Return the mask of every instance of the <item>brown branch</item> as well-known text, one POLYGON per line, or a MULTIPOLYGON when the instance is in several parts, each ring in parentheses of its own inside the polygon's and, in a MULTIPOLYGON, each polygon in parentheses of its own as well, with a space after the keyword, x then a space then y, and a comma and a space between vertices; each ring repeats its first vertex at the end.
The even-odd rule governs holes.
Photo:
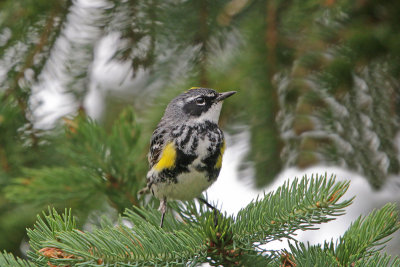
POLYGON ((7 158, 5 151, 1 146, 0 148, 0 163, 2 168, 4 172, 9 172, 10 170, 10 165, 7 158))
MULTIPOLYGON (((57 8, 53 9, 49 17, 47 18, 45 26, 41 33, 40 37, 38 42, 28 55, 21 69, 15 77, 14 81, 12 86, 6 90, 3 96, 6 100, 13 92, 15 93, 19 88, 18 81, 24 76, 24 72, 29 68, 33 66, 34 59, 36 55, 40 53, 48 42, 48 38, 55 24, 54 21, 59 9, 57 8)), ((19 97, 16 97, 16 100, 20 108, 25 111, 27 107, 26 101, 25 101, 19 97)))
POLYGON ((266 21, 267 25, 265 39, 266 37, 267 57, 267 61, 269 66, 268 77, 271 78, 275 71, 274 71, 276 64, 276 51, 278 35, 277 28, 277 7, 275 1, 267 1, 267 4, 266 9, 267 7, 266 21))
POLYGON ((207 1, 200 1, 200 8, 199 19, 200 23, 199 32, 199 40, 201 45, 200 56, 199 64, 200 70, 200 85, 204 87, 207 87, 209 83, 207 75, 207 50, 207 42, 209 34, 208 26, 207 23, 208 15, 207 1))

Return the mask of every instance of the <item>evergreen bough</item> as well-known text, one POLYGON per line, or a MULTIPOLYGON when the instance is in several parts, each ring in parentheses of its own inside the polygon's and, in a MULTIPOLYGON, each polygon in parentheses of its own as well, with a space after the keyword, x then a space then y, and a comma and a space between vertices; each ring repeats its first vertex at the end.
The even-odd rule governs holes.
POLYGON ((344 209, 352 203, 352 199, 345 200, 341 199, 349 186, 349 182, 336 181, 334 177, 327 178, 326 174, 318 176, 306 177, 286 182, 276 190, 256 199, 242 209, 235 216, 219 213, 218 224, 214 225, 214 213, 193 201, 170 203, 172 210, 166 217, 164 228, 159 228, 160 213, 150 206, 145 208, 135 207, 125 210, 116 224, 104 218, 99 226, 90 231, 82 231, 77 228, 76 220, 70 209, 61 214, 50 208, 42 216, 38 216, 35 226, 28 230, 30 249, 28 253, 29 261, 17 258, 5 252, 0 255, 0 266, 133 266, 176 265, 195 266, 206 261, 212 265, 279 266, 400 266, 400 259, 391 257, 380 252, 390 235, 399 228, 397 207, 393 204, 388 204, 364 217, 359 217, 337 241, 326 242, 322 245, 306 245, 296 240, 295 235, 298 230, 309 230, 318 229, 318 224, 328 222, 345 213, 344 209), (265 245, 272 241, 288 239, 290 243, 290 250, 277 250, 265 249, 265 245))

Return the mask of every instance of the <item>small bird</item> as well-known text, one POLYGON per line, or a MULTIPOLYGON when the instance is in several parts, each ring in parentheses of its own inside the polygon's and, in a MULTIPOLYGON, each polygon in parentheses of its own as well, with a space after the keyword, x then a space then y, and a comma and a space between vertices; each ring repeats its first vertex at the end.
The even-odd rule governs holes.
POLYGON ((160 200, 161 221, 160 226, 162 228, 167 206, 167 200, 171 199, 178 200, 189 200, 197 198, 215 211, 215 208, 200 197, 201 193, 217 180, 222 164, 222 159, 225 148, 224 134, 218 126, 218 122, 223 101, 237 92, 234 91, 219 93, 212 89, 206 88, 193 87, 176 97, 169 103, 161 120, 154 131, 150 143, 150 150, 148 155, 149 169, 147 176, 147 189, 160 200))

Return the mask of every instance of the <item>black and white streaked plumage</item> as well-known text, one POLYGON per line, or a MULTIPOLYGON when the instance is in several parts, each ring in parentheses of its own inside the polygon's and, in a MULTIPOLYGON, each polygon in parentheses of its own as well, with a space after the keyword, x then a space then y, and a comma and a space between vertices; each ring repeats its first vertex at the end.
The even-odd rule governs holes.
POLYGON ((189 90, 173 99, 166 108, 164 115, 152 135, 148 158, 150 167, 147 177, 147 186, 151 193, 160 200, 160 210, 162 214, 161 228, 163 224, 164 215, 166 211, 166 203, 168 199, 189 200, 200 196, 217 178, 219 174, 225 145, 223 132, 217 127, 223 100, 235 93, 235 91, 219 93, 212 89, 204 88, 195 88, 189 90))

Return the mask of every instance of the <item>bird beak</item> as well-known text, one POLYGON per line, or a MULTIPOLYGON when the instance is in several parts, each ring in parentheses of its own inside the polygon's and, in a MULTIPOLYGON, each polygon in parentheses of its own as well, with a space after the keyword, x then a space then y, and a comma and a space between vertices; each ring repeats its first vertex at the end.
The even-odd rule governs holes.
POLYGON ((219 93, 218 97, 216 99, 217 102, 221 101, 231 96, 237 92, 235 91, 231 91, 227 92, 219 93))

